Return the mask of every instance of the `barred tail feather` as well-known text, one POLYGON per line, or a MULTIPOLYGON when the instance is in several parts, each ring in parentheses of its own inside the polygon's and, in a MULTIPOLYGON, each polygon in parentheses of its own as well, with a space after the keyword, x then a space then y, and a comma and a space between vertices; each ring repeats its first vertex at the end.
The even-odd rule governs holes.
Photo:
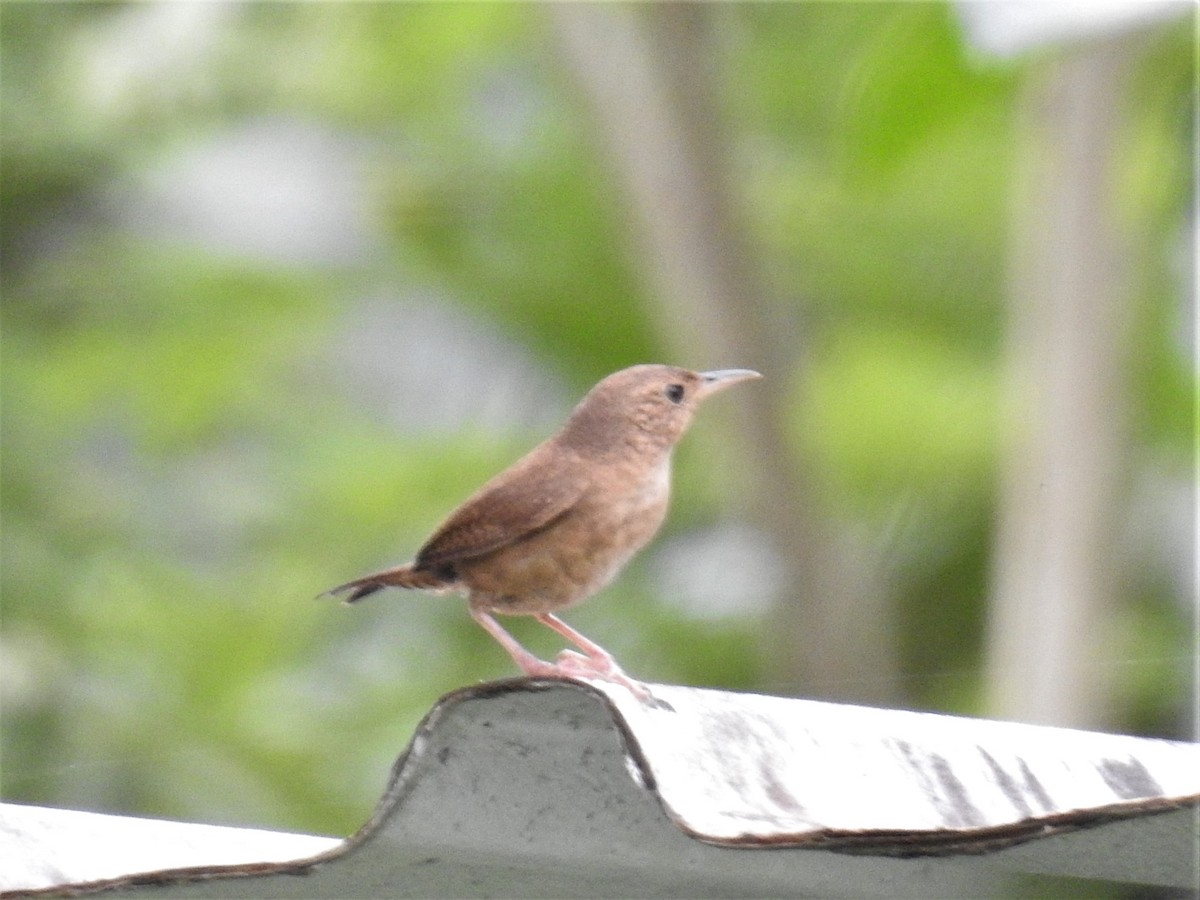
POLYGON ((448 581, 434 572, 415 568, 409 564, 371 574, 348 582, 331 589, 324 594, 330 596, 344 596, 344 603, 352 603, 362 599, 386 587, 397 587, 409 589, 443 589, 451 585, 448 581))

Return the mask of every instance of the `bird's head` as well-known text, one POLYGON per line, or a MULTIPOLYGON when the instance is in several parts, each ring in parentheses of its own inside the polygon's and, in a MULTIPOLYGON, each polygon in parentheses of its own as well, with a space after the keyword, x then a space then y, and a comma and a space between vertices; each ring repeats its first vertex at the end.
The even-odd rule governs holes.
POLYGON ((761 377, 760 373, 745 369, 729 369, 701 372, 665 365, 637 365, 614 373, 601 380, 578 404, 562 433, 561 439, 582 451, 621 452, 629 448, 669 451, 685 432, 701 402, 711 395, 740 382, 761 377))

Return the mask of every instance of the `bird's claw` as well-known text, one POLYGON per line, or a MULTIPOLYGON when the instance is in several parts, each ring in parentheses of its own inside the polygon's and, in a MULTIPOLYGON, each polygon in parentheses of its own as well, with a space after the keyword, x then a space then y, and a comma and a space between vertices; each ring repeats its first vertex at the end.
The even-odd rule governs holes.
POLYGON ((565 677, 594 678, 619 684, 629 690, 643 702, 651 701, 658 703, 644 684, 629 677, 620 667, 611 656, 590 656, 565 648, 557 656, 553 664, 565 677))
POLYGON ((642 702, 658 707, 670 707, 657 699, 644 684, 628 677, 611 656, 592 656, 568 649, 563 649, 552 662, 545 662, 536 658, 522 661, 522 668, 528 676, 539 677, 603 680, 623 686, 642 702))
POLYGON ((565 675, 583 677, 603 677, 607 673, 601 670, 594 659, 585 655, 569 649, 565 649, 559 653, 552 665, 565 675))

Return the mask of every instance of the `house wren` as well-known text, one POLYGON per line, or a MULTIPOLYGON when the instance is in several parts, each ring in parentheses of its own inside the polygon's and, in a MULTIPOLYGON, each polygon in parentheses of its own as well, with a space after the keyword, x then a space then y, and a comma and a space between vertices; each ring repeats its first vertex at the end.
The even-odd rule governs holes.
POLYGON ((422 546, 412 563, 358 578, 329 591, 352 603, 388 586, 467 594, 471 616, 503 646, 523 672, 531 676, 598 677, 618 682, 645 696, 645 689, 622 672, 610 654, 556 617, 554 612, 577 604, 607 585, 636 551, 648 542, 663 522, 669 502, 671 454, 704 398, 739 382, 760 377, 759 373, 739 368, 699 373, 665 365, 637 365, 604 377, 582 400, 559 431, 487 483, 456 509, 422 546), (553 663, 540 660, 524 648, 493 618, 493 613, 531 615, 575 644, 584 655, 565 649, 553 663))

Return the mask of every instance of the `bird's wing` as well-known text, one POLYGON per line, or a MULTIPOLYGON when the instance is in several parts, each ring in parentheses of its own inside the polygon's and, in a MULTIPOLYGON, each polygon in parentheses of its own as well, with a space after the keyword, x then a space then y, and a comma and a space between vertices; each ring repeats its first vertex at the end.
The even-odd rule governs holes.
POLYGON ((571 509, 587 489, 588 479, 568 453, 547 454, 534 451, 486 484, 451 514, 419 551, 415 563, 418 568, 431 568, 483 555, 513 543, 547 526, 571 509))

